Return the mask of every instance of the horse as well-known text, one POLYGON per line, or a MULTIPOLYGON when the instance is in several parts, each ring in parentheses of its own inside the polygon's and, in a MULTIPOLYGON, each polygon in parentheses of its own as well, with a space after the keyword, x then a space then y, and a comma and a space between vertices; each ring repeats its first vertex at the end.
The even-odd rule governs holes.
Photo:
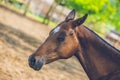
MULTIPOLYGON (((33 54, 29 56, 28 63, 30 67, 37 71, 39 71, 42 67, 45 63, 46 64, 50 63, 59 59, 67 59, 73 56, 75 56, 81 64, 89 79, 92 80, 120 80, 120 51, 111 45, 106 41, 98 35, 93 31, 84 25, 83 24, 87 18, 88 14, 86 14, 83 16, 74 20, 76 11, 74 10, 72 10, 67 16, 64 21, 63 21, 55 27, 55 28, 51 30, 48 37, 45 41, 33 54)), ((71 63, 72 65, 72 62, 71 63)))

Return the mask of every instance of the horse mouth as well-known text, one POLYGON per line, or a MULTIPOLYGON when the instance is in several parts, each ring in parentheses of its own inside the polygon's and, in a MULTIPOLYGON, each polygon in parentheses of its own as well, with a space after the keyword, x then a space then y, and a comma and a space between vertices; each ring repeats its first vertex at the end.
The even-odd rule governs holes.
POLYGON ((38 60, 31 56, 31 58, 30 56, 28 62, 29 60, 29 66, 34 69, 34 70, 39 71, 46 62, 46 59, 43 57, 39 59, 38 60))
POLYGON ((37 71, 39 71, 42 67, 44 64, 48 64, 58 59, 58 56, 55 52, 50 54, 49 55, 40 57, 38 56, 35 57, 34 55, 30 56, 28 60, 29 64, 30 67, 37 71))

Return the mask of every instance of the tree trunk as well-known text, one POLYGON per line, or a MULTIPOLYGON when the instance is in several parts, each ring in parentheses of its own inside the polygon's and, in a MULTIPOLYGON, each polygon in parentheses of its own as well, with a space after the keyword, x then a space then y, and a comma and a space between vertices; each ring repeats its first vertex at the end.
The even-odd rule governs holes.
POLYGON ((54 10, 56 5, 55 2, 53 2, 48 11, 46 15, 45 16, 44 20, 43 21, 44 24, 49 24, 50 16, 50 12, 54 10), (47 22, 46 23, 46 21, 47 21, 47 22))
POLYGON ((23 15, 26 16, 27 11, 28 11, 30 3, 31 3, 31 0, 29 0, 26 7, 24 12, 23 15))

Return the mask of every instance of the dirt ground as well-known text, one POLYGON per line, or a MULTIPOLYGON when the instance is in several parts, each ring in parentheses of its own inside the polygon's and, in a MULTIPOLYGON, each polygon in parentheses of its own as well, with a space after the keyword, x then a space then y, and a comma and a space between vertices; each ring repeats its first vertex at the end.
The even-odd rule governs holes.
POLYGON ((0 80, 88 80, 88 79, 81 66, 77 60, 73 57, 69 59, 65 60, 60 60, 44 66, 41 71, 35 71, 28 66, 28 59, 29 55, 31 55, 45 39, 48 35, 49 30, 50 32, 51 27, 37 22, 32 21, 27 18, 23 16, 17 15, 19 14, 14 13, 10 10, 1 6, 0 7, 0 80))

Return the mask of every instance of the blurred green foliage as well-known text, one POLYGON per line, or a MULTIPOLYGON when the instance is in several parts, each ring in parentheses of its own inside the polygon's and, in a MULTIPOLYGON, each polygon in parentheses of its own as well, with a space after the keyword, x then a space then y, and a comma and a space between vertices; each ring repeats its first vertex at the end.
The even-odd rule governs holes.
POLYGON ((114 29, 120 32, 120 0, 61 0, 61 3, 59 3, 71 9, 77 9, 75 10, 79 13, 78 14, 79 17, 84 14, 87 13, 89 14, 89 16, 87 20, 87 24, 88 23, 96 27, 92 27, 97 31, 103 33, 112 29, 114 29))
MULTIPOLYGON (((87 22, 90 26, 91 27, 96 31, 103 34, 106 32, 110 31, 111 30, 115 30, 119 32, 120 32, 120 0, 55 0, 55 1, 57 4, 62 6, 65 7, 72 9, 75 9, 77 13, 78 17, 80 17, 86 13, 90 14, 89 15, 87 21, 87 22)), ((0 0, 0 2, 2 1, 6 1, 8 3, 13 5, 21 10, 25 10, 25 9, 28 4, 22 3, 21 3, 17 0, 0 0)))

